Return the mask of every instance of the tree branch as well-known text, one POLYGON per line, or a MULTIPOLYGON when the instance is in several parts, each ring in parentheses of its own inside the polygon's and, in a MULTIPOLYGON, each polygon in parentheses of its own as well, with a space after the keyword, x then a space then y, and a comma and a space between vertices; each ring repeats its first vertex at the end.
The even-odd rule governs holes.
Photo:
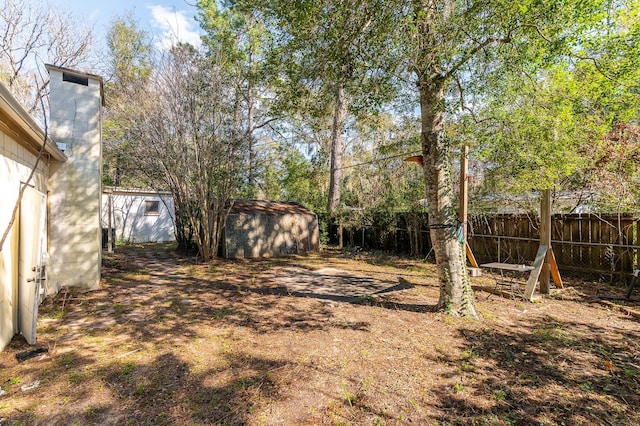
POLYGON ((478 52, 488 46, 492 44, 506 44, 512 42, 511 36, 513 31, 511 29, 505 37, 490 37, 481 42, 475 46, 469 51, 455 64, 444 74, 443 78, 447 79, 453 76, 453 74, 457 71, 463 66, 478 52))
POLYGON ((584 56, 575 54, 572 54, 573 57, 579 60, 591 61, 593 64, 597 72, 607 79, 613 82, 617 82, 617 80, 606 73, 601 69, 596 58, 588 56, 584 56))
POLYGON ((497 120, 497 117, 491 116, 486 118, 478 119, 473 108, 468 107, 465 102, 464 97, 464 89, 461 82, 459 78, 454 74, 452 76, 457 86, 458 90, 460 94, 460 106, 461 110, 466 111, 470 114, 475 123, 481 123, 493 120, 497 120))
POLYGON ((257 124, 253 126, 253 130, 260 129, 268 125, 273 122, 278 120, 282 118, 283 117, 276 116, 278 117, 273 117, 259 124, 257 124))

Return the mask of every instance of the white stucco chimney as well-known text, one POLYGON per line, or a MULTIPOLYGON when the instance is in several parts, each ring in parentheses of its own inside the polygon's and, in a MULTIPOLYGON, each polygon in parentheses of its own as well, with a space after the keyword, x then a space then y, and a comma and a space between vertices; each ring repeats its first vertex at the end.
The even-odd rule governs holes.
POLYGON ((49 132, 51 137, 65 153, 69 160, 50 171, 49 192, 49 232, 48 291, 56 292, 63 286, 73 286, 91 289, 99 287, 101 260, 101 243, 102 237, 100 215, 102 186, 101 182, 102 160, 102 125, 103 83, 101 77, 55 66, 46 65, 50 78, 50 113, 49 132))

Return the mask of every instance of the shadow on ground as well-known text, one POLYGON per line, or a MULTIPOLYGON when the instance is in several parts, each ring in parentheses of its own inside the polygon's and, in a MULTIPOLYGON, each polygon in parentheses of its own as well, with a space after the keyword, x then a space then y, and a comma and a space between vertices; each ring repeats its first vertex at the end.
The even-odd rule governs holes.
POLYGON ((603 310, 573 301, 554 316, 542 305, 529 305, 530 314, 524 315, 508 300, 479 300, 482 309, 498 317, 476 323, 430 313, 435 307, 421 300, 437 300, 437 287, 416 285, 401 269, 372 279, 360 266, 351 271, 305 266, 295 258, 254 261, 219 261, 199 265, 165 251, 145 250, 126 251, 104 258, 105 287, 90 293, 63 292, 44 304, 38 330, 41 345, 48 343, 49 353, 20 364, 10 355, 31 348, 17 338, 0 358, 0 386, 8 393, 0 398, 0 424, 125 424, 148 425, 198 424, 242 425, 247 424, 450 424, 468 425, 591 424, 631 425, 640 423, 636 409, 640 402, 640 332, 636 324, 619 317, 595 321, 603 310), (39 382, 35 389, 22 392, 20 386, 39 382), (568 307, 584 314, 584 318, 563 312, 568 307))
POLYGON ((545 424, 587 424, 630 425, 640 423, 640 414, 634 409, 640 402, 640 356, 639 349, 640 331, 620 333, 584 322, 560 320, 550 316, 531 320, 530 324, 500 329, 460 329, 459 333, 466 342, 466 348, 457 358, 443 352, 432 361, 458 365, 455 386, 442 388, 437 391, 442 410, 447 412, 446 421, 451 424, 513 424, 522 425, 545 424))

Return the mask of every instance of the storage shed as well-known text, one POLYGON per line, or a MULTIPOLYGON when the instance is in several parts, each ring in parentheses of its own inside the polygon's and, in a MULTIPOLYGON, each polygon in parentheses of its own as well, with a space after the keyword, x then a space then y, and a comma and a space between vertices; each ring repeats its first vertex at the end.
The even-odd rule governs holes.
POLYGON ((102 197, 102 226, 105 231, 110 226, 117 241, 128 243, 168 242, 175 241, 175 212, 173 196, 170 192, 156 191, 149 189, 143 189, 112 187, 104 187, 102 197))
POLYGON ((317 215, 297 202, 245 200, 239 200, 234 202, 226 219, 224 240, 224 256, 228 258, 253 258, 278 256, 311 252, 319 250, 319 233, 317 215))

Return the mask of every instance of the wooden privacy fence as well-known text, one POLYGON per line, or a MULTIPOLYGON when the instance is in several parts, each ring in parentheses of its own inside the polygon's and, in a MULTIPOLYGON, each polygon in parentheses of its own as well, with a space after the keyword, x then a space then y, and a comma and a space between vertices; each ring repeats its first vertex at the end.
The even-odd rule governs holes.
MULTIPOLYGON (((640 217, 629 214, 557 214, 552 216, 552 246, 560 271, 567 273, 584 273, 618 279, 631 277, 635 266, 640 263, 640 217)), ((528 264, 534 261, 539 245, 539 216, 505 214, 501 215, 483 215, 469 216, 468 242, 479 263, 498 262, 528 264)), ((398 213, 392 218, 385 216, 367 218, 366 223, 343 227, 343 237, 345 245, 362 247, 367 250, 377 250, 421 256, 427 256, 431 249, 428 227, 428 217, 426 213, 398 213)), ((328 241, 335 245, 338 241, 338 223, 328 223, 328 241)), ((322 216, 320 220, 329 220, 322 216)))
MULTIPOLYGON (((560 270, 572 273, 578 272, 615 277, 629 277, 640 260, 640 218, 627 214, 557 214, 552 217, 552 246, 560 270)), ((539 220, 538 216, 520 215, 497 215, 493 216, 472 216, 469 221, 469 244, 479 262, 490 262, 527 263, 534 260, 539 244, 539 220)))

